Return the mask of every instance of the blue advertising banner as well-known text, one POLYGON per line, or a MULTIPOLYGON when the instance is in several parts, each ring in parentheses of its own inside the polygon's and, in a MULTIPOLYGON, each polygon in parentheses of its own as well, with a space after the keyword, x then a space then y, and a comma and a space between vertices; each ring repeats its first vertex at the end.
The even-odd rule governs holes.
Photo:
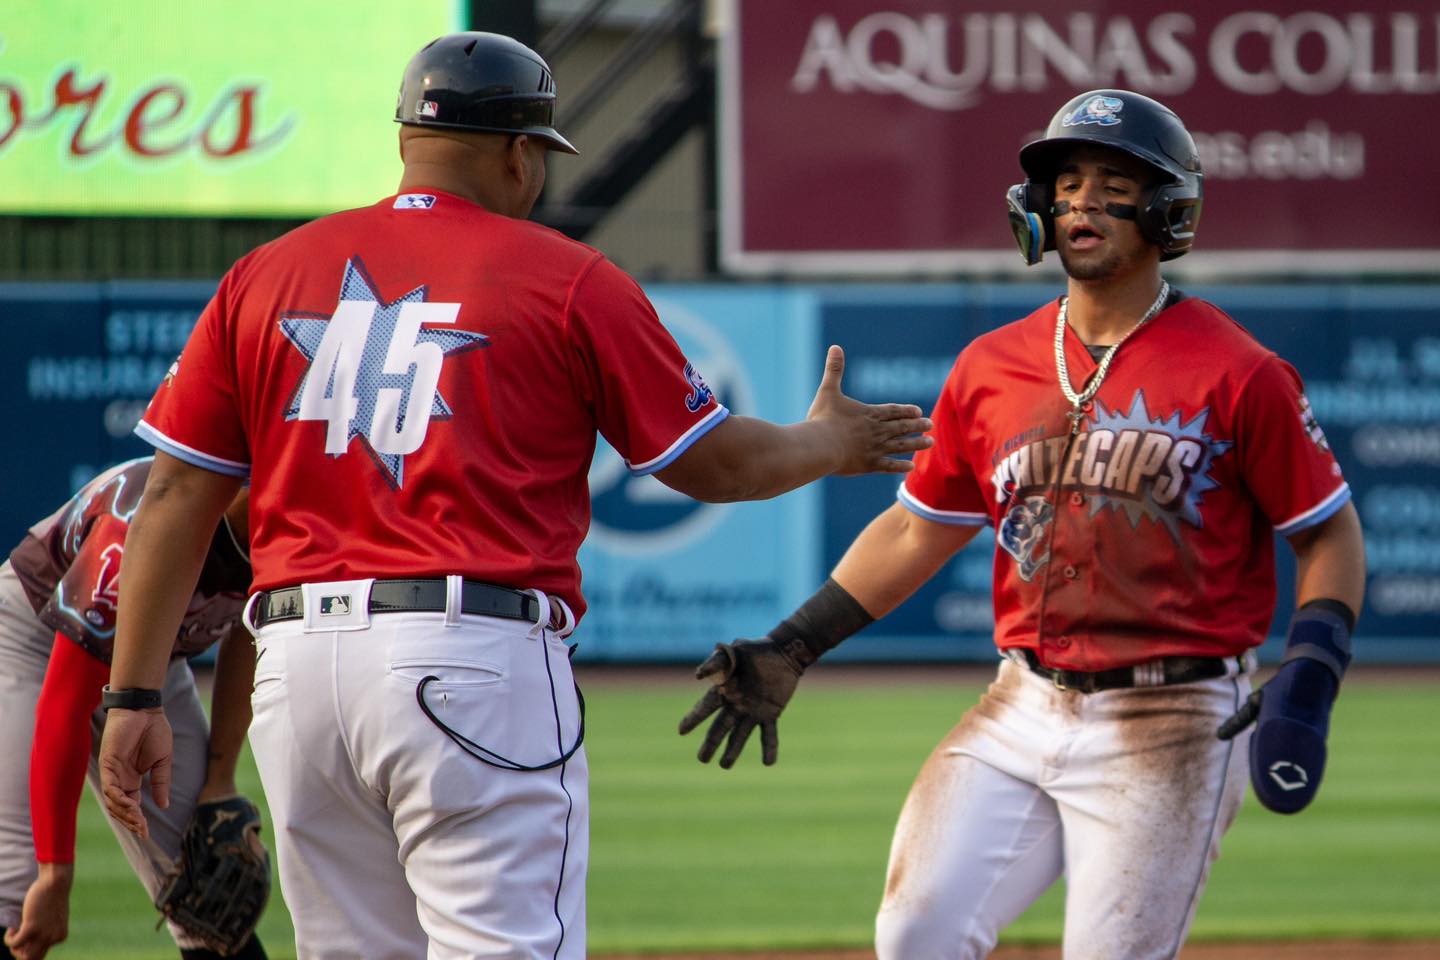
MULTIPOLYGON (((1357 632, 1356 654, 1363 658, 1402 660, 1440 658, 1440 441, 1440 287, 1356 287, 1321 288, 1262 288, 1213 291, 1213 298, 1262 341, 1294 364, 1303 376, 1314 413, 1345 472, 1364 528, 1368 576, 1365 609, 1357 632)), ((1293 570, 1288 550, 1281 550, 1287 576, 1280 596, 1293 595, 1293 570)))
POLYGON ((199 283, 114 283, 110 284, 0 284, 0 382, 12 428, 7 445, 3 507, 0 511, 0 554, 6 554, 30 525, 57 509, 83 483, 112 464, 151 453, 151 448, 130 432, 179 350, 216 285, 199 283))
MULTIPOLYGON (((1313 409, 1346 472, 1366 533, 1369 591, 1357 638, 1357 657, 1373 662, 1440 661, 1440 286, 1279 285, 1188 288, 1218 304, 1301 371, 1313 409)), ((813 591, 865 524, 895 501, 897 476, 832 479, 761 504, 708 505, 691 502, 652 478, 631 478, 617 455, 602 442, 590 473, 594 524, 580 557, 590 612, 579 635, 582 659, 694 661, 718 641, 765 632, 813 591)), ((1024 315, 1059 292, 1058 284, 899 286, 653 286, 648 289, 662 318, 719 397, 736 413, 789 423, 803 418, 818 383, 826 343, 846 348, 845 392, 865 401, 909 401, 930 410, 956 354, 975 336, 1024 315)), ((0 387, 12 422, 0 512, 0 553, 19 541, 26 528, 55 509, 84 481, 111 464, 150 452, 130 430, 194 324, 213 284, 0 284, 0 387)), ((836 651, 834 659, 984 659, 990 657, 992 532, 985 530, 904 605, 836 651)), ((1282 631, 1294 592, 1291 552, 1280 547, 1280 602, 1271 634, 1282 631)))
MULTIPOLYGON (((912 402, 930 412, 957 354, 975 337, 1026 314, 1057 293, 1051 285, 1025 285, 829 288, 822 302, 821 327, 825 340, 842 344, 851 358, 846 392, 865 402, 912 402)), ((835 659, 984 659, 994 656, 990 586, 994 544, 993 530, 987 527, 904 604, 831 655, 835 659)), ((830 570, 865 524, 893 503, 900 480, 893 476, 823 480, 825 511, 822 567, 830 570)))
MULTIPOLYGON (((816 588, 820 575, 817 552, 820 493, 812 486, 771 501, 721 505, 696 503, 670 490, 653 477, 631 478, 617 454, 602 442, 590 472, 593 514, 591 532, 580 554, 584 593, 591 607, 577 636, 582 659, 699 659, 718 641, 763 634, 816 588)), ((800 288, 658 287, 649 291, 659 314, 688 357, 732 413, 788 423, 803 418, 819 382, 825 347, 818 339, 815 295, 800 288)))

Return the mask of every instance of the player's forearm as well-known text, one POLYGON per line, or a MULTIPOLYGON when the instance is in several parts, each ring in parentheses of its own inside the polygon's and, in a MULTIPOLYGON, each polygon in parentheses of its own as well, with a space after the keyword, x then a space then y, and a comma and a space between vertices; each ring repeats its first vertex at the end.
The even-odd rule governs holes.
POLYGON ((771 498, 801 487, 838 470, 843 462, 843 450, 836 430, 831 424, 809 421, 786 425, 779 425, 753 418, 739 418, 744 434, 739 455, 735 457, 731 469, 733 485, 727 500, 759 500, 771 498))
POLYGON ((686 495, 707 502, 731 502, 766 499, 783 494, 838 470, 843 461, 843 444, 837 427, 826 421, 808 421, 782 426, 764 420, 733 415, 697 441, 685 454, 658 475, 663 482, 686 495))
POLYGON ((218 651, 212 695, 211 723, 206 780, 199 799, 206 801, 236 793, 235 775, 239 757, 251 719, 250 693, 252 688, 255 664, 255 648, 244 626, 238 626, 221 643, 218 651))
POLYGON ((872 521, 857 537, 835 568, 831 576, 875 618, 883 617, 909 597, 934 575, 944 563, 975 536, 981 528, 972 526, 952 526, 934 523, 917 516, 896 502, 872 521))
POLYGON ((1358 616, 1363 602, 1366 568, 1362 530, 1358 516, 1352 504, 1347 504, 1332 517, 1314 529, 1290 538, 1297 557, 1296 590, 1296 607, 1314 599, 1331 599, 1343 602, 1358 616))
POLYGON ((47 862, 41 861, 38 865, 39 879, 61 891, 68 892, 73 888, 74 872, 74 862, 47 862))
POLYGON ((201 520, 178 503, 154 503, 146 499, 139 508, 127 538, 117 613, 117 630, 111 678, 112 689, 162 688, 171 650, 199 574, 209 539, 201 520))
POLYGON ((117 630, 110 682, 113 689, 161 688, 174 640, 189 603, 219 518, 239 485, 239 481, 190 466, 163 454, 157 454, 144 494, 126 538, 117 611, 117 630))

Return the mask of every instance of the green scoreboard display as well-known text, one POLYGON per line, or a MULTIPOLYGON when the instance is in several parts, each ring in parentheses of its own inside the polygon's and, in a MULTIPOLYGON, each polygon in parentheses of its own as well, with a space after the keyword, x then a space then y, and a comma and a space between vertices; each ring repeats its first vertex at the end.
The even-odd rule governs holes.
POLYGON ((401 72, 409 57, 433 37, 465 26, 464 0, 251 0, 211 3, 170 0, 12 0, 0 6, 0 214, 93 215, 307 216, 368 203, 392 189, 400 173, 393 116, 401 72))

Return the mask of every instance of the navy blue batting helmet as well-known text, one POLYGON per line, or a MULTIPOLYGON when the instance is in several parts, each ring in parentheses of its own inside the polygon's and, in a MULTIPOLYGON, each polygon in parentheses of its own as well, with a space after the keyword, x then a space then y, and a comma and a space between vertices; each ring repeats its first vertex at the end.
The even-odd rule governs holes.
POLYGON ((445 35, 424 46, 408 63, 402 81, 394 120, 409 125, 528 135, 539 139, 552 149, 576 155, 577 149, 553 127, 557 88, 549 67, 539 55, 520 42, 502 35, 482 32, 464 32, 445 35))
POLYGON ((1173 111, 1153 99, 1127 90, 1107 89, 1085 92, 1066 103, 1051 119, 1044 137, 1023 146, 1018 157, 1028 179, 1006 192, 1012 228, 1027 263, 1039 263, 1044 251, 1055 249, 1053 214, 1054 181, 1062 158, 1075 146, 1087 145, 1114 148, 1141 161, 1154 172, 1154 179, 1141 196, 1134 215, 1143 238, 1160 248, 1162 260, 1172 260, 1188 252, 1193 244, 1203 196, 1203 175, 1198 152, 1182 121, 1173 111))

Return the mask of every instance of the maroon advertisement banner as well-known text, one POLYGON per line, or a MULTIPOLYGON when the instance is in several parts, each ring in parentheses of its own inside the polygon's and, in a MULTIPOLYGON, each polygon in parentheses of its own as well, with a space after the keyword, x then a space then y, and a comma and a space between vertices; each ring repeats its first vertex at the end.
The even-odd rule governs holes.
POLYGON ((1090 88, 1116 87, 1141 92, 1175 109, 1195 137, 1204 164, 1206 196, 1195 251, 1181 263, 1191 271, 1220 273, 1368 271, 1440 273, 1440 4, 1432 0, 1220 0, 1182 6, 1151 0, 1051 3, 1020 0, 734 0, 726 43, 722 97, 723 247, 726 267, 740 273, 927 272, 1024 269, 1007 228, 1003 191, 1023 178, 1016 155, 1067 99, 1090 88))

